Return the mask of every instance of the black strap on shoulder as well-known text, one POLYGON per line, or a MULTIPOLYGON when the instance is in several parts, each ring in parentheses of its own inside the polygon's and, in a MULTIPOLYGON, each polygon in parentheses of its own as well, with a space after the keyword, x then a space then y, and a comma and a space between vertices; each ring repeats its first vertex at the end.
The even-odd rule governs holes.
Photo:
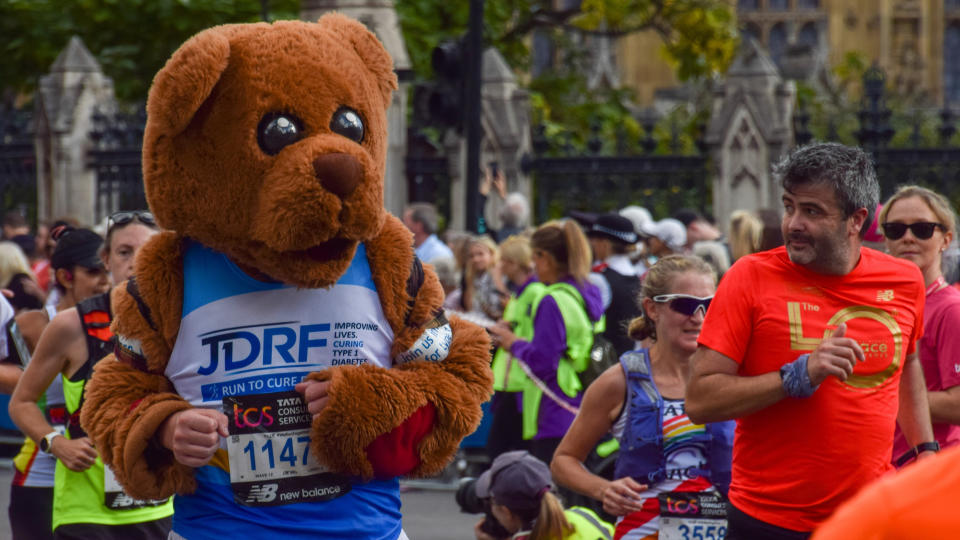
POLYGON ((137 282, 134 276, 131 276, 126 283, 126 291, 136 303, 139 311, 142 316, 152 330, 157 331, 157 327, 152 317, 152 312, 141 296, 137 282))
POLYGON ((109 328, 112 315, 109 292, 89 298, 76 305, 88 350, 87 359, 83 366, 70 377, 71 381, 78 382, 82 380, 84 383, 77 409, 68 417, 67 428, 70 432, 71 438, 77 438, 86 435, 79 424, 79 414, 85 401, 86 384, 91 376, 94 364, 112 352, 114 347, 114 340, 109 328), (105 321, 90 321, 87 316, 96 313, 103 313, 105 321), (108 334, 109 338, 103 340, 108 334))
POLYGON ((88 355, 94 363, 113 351, 113 337, 109 329, 112 318, 112 312, 110 302, 110 291, 106 293, 89 298, 79 303, 76 307, 88 348, 88 355), (98 313, 103 315, 97 316, 92 316, 98 313))
POLYGON ((77 304, 77 310, 81 317, 81 321, 84 320, 83 315, 89 313, 99 311, 111 314, 110 297, 110 292, 108 292, 91 297, 84 300, 77 304))
POLYGON ((425 278, 424 270, 421 262, 415 254, 411 266, 410 272, 406 284, 406 291, 410 299, 407 303, 407 313, 404 321, 407 326, 411 326, 410 318, 413 312, 417 296, 424 282, 425 278))

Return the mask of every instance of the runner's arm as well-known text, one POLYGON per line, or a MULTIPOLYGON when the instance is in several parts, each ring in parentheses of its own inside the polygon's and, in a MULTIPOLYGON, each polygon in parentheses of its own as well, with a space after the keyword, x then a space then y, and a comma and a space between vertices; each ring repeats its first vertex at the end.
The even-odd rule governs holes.
POLYGON ((911 447, 923 442, 929 442, 934 440, 930 417, 930 413, 922 367, 916 353, 908 356, 905 361, 900 383, 898 423, 905 436, 908 443, 911 447))
POLYGON ((776 403, 786 397, 779 372, 775 371, 756 376, 742 376, 738 374, 739 365, 732 359, 716 351, 701 345, 691 359, 690 377, 686 391, 686 412, 692 423, 701 424, 730 420, 758 411, 776 403))
POLYGON ((549 295, 545 295, 540 301, 536 309, 533 338, 529 341, 517 339, 506 345, 511 353, 528 365, 532 372, 540 379, 548 379, 556 375, 561 360, 567 347, 566 329, 563 316, 555 299, 549 295))
POLYGON ((0 362, 0 393, 5 394, 12 394, 23 372, 23 370, 17 365, 7 362, 0 362))
MULTIPOLYGON (((11 419, 39 446, 42 439, 54 430, 37 404, 59 372, 67 375, 80 366, 70 366, 71 351, 79 345, 85 352, 85 344, 81 341, 80 324, 76 311, 71 309, 60 313, 48 324, 41 335, 31 361, 24 372, 12 395, 9 407, 11 419)), ((87 437, 73 439, 57 436, 50 441, 49 451, 69 469, 78 472, 88 469, 96 461, 97 453, 87 437)))
MULTIPOLYGON (((32 354, 43 330, 49 321, 44 311, 35 310, 22 313, 16 316, 16 324, 29 352, 32 354)), ((0 361, 0 393, 7 394, 12 394, 23 372, 23 368, 14 357, 9 357, 0 361)), ((7 347, 14 347, 11 342, 7 347)))
POLYGON ((19 382, 13 392, 8 409, 12 420, 29 437, 37 442, 54 430, 37 403, 42 397, 57 375, 64 371, 69 363, 68 350, 80 333, 80 323, 75 310, 67 310, 55 316, 45 328, 37 345, 27 369, 23 371, 19 382))
POLYGON ((586 390, 580 409, 571 426, 561 441, 550 464, 554 479, 557 483, 601 502, 613 515, 624 515, 642 508, 639 492, 646 488, 630 478, 608 480, 589 471, 584 464, 589 454, 604 435, 608 432, 624 405, 626 394, 626 383, 622 367, 618 363, 604 371, 586 390))
POLYGON ((561 441, 550 464, 553 477, 559 484, 597 500, 602 500, 602 491, 611 482, 590 472, 584 465, 590 452, 605 434, 609 432, 613 422, 611 418, 623 408, 626 389, 626 384, 622 367, 618 364, 607 369, 587 388, 579 411, 569 429, 561 441))
POLYGON ((932 391, 928 392, 928 398, 932 422, 955 424, 960 424, 960 385, 956 385, 941 391, 932 391))

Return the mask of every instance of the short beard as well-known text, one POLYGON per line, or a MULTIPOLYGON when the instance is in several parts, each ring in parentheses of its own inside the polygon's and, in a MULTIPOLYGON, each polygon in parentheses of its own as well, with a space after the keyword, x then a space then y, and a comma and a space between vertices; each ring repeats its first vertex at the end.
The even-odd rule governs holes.
POLYGON ((812 239, 813 254, 812 258, 805 252, 802 257, 797 257, 787 250, 791 262, 805 267, 812 271, 822 274, 833 275, 843 275, 847 273, 852 250, 846 240, 846 226, 843 222, 840 228, 831 236, 812 239))

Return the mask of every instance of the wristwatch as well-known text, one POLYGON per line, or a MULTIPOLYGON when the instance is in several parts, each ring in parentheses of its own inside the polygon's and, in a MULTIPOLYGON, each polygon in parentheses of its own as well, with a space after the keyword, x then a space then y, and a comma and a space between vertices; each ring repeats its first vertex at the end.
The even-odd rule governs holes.
POLYGON ((916 457, 921 453, 927 451, 938 452, 940 449, 940 445, 938 441, 932 441, 928 442, 923 442, 912 448, 899 457, 896 461, 895 466, 900 467, 916 457))
POLYGON ((62 435, 56 431, 52 431, 43 437, 39 442, 39 449, 45 453, 50 453, 51 451, 52 442, 54 438, 62 435))

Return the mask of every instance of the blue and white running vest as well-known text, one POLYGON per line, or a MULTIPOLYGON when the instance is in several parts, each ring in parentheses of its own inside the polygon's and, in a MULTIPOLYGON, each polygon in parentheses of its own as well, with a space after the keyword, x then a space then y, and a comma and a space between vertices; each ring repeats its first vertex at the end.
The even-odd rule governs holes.
MULTIPOLYGON (((299 289, 285 284, 256 281, 220 253, 190 241, 184 255, 184 289, 181 327, 165 373, 179 394, 194 406, 221 410, 223 397, 289 391, 308 374, 333 366, 371 363, 389 369, 393 363, 389 355, 394 333, 385 318, 367 260, 364 244, 360 244, 346 274, 330 289, 299 289)), ((193 495, 175 497, 174 532, 190 540, 237 538, 311 538, 396 539, 402 530, 398 480, 363 482, 355 478, 349 493, 329 501, 285 504, 280 506, 244 506, 234 502, 227 466, 216 459, 195 471, 198 487, 193 495)))

